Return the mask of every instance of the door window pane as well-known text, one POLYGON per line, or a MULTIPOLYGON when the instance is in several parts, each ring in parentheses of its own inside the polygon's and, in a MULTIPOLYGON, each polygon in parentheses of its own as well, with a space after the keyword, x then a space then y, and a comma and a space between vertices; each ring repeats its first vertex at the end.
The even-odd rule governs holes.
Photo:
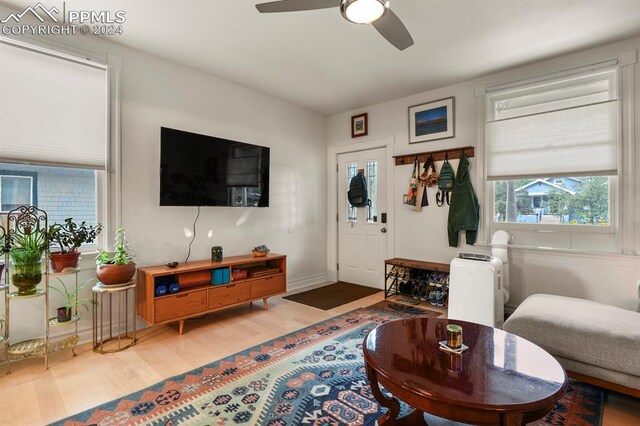
MULTIPOLYGON (((357 208, 353 207, 349 202, 347 193, 345 193, 345 197, 347 197, 346 208, 347 209, 346 214, 347 222, 357 222, 357 208)), ((346 187, 348 191, 350 184, 351 179, 358 173, 357 168, 357 163, 348 163, 346 173, 346 187)))
POLYGON ((366 162, 366 166, 365 170, 367 179, 368 190, 368 194, 371 204, 368 209, 367 218, 367 223, 374 223, 378 221, 378 185, 377 160, 371 160, 366 162))

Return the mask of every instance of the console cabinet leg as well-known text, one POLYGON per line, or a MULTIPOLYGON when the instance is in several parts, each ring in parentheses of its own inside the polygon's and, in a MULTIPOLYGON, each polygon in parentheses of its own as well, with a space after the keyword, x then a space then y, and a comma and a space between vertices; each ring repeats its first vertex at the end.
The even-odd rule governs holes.
POLYGON ((184 326, 184 320, 180 320, 182 321, 179 321, 179 334, 181 335, 183 334, 184 326))
POLYGON ((268 305, 267 298, 265 298, 263 299, 264 309, 267 310, 268 310, 268 305))

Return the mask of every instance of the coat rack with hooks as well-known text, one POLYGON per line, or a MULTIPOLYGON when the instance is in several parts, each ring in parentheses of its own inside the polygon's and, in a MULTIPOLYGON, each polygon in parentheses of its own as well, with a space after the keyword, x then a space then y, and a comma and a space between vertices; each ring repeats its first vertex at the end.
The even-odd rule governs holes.
POLYGON ((463 147, 459 147, 448 149, 431 151, 427 152, 407 154, 393 156, 396 166, 401 165, 412 164, 416 158, 421 163, 425 162, 429 155, 431 155, 434 161, 443 161, 447 155, 449 160, 459 159, 463 151, 468 158, 474 157, 475 151, 474 146, 467 146, 463 147))

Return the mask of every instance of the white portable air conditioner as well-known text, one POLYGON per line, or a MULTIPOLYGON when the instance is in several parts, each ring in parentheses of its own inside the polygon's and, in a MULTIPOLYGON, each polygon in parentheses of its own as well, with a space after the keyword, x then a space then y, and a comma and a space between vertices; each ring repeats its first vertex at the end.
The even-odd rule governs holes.
POLYGON ((450 270, 448 318, 472 322, 494 327, 501 328, 504 320, 504 299, 502 281, 502 261, 495 257, 483 255, 464 253, 459 253, 457 257, 452 260, 450 270))

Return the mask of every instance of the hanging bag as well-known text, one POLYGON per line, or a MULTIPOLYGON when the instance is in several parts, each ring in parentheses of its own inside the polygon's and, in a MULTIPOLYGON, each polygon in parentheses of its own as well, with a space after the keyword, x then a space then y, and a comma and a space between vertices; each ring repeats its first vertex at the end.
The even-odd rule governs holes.
POLYGON ((425 163, 423 172, 421 176, 421 180, 425 183, 427 187, 432 187, 438 185, 438 177, 432 155, 430 155, 427 159, 425 163))
POLYGON ((454 186, 455 179, 455 175, 454 171, 452 167, 448 161, 448 154, 445 154, 445 158, 444 163, 440 171, 438 182, 438 189, 439 191, 436 196, 436 203, 440 208, 445 202, 448 206, 450 203, 450 198, 449 194, 452 190, 454 186))
POLYGON ((423 207, 428 206, 428 193, 427 188, 437 185, 438 177, 433 160, 432 156, 430 155, 425 162, 423 167, 423 171, 420 176, 420 180, 423 191, 421 206, 423 207))
POLYGON ((409 185, 406 199, 405 203, 409 208, 413 210, 420 211, 422 206, 421 205, 422 193, 420 190, 421 186, 419 180, 419 174, 420 164, 417 159, 414 160, 412 176, 409 181, 409 185))

